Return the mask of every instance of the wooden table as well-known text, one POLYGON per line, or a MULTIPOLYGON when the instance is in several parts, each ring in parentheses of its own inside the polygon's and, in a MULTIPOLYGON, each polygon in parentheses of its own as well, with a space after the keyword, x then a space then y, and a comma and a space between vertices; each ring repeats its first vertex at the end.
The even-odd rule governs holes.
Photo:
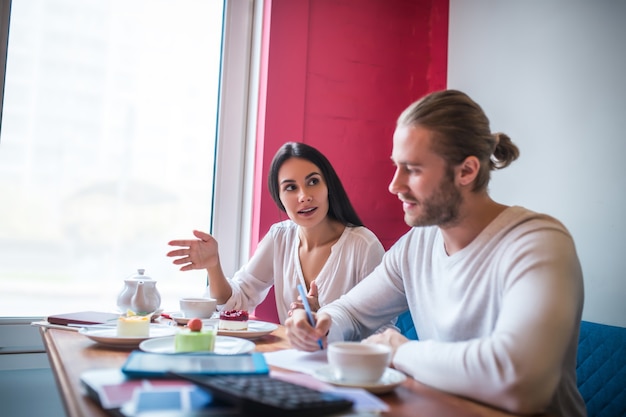
MULTIPOLYGON (((80 382, 80 376, 83 371, 101 368, 120 368, 132 349, 115 349, 100 345, 75 331, 41 327, 41 333, 68 417, 104 417, 109 415, 89 398, 85 394, 80 382)), ((426 386, 409 377, 405 382, 391 393, 379 396, 390 406, 390 412, 383 415, 413 417, 422 416, 445 417, 503 417, 512 415, 469 400, 445 393, 426 386)), ((291 348, 285 337, 284 328, 280 326, 276 331, 255 341, 257 351, 266 352, 291 348)))

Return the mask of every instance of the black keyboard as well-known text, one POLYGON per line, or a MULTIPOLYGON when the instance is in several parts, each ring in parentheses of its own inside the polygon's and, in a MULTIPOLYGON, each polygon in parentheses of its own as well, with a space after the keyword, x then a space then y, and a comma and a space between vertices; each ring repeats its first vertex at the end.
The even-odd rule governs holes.
POLYGON ((215 399, 235 405, 242 414, 254 416, 322 416, 352 409, 353 401, 335 394, 322 392, 286 381, 273 378, 268 375, 223 375, 215 376, 175 374, 173 375, 190 381, 206 389, 213 395, 215 399))

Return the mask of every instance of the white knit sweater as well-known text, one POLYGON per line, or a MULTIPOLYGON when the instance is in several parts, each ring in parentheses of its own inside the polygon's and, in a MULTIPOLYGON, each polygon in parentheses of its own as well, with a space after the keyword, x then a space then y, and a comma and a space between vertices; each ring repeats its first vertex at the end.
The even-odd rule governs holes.
MULTIPOLYGON (((219 309, 243 309, 251 312, 266 296, 272 284, 275 288, 276 307, 281 324, 287 319, 290 305, 298 297, 297 284, 300 283, 306 288, 299 258, 298 251, 300 244, 298 233, 299 227, 290 219, 273 225, 259 244, 249 262, 245 265, 229 280, 233 293, 230 299, 223 305, 218 306, 219 309)), ((338 241, 332 246, 330 256, 316 278, 318 290, 318 301, 321 307, 328 304, 347 292, 370 273, 380 262, 384 253, 384 248, 374 233, 364 227, 346 227, 338 241)))
POLYGON ((382 263, 375 271, 344 297, 322 309, 334 319, 328 340, 364 338, 409 306, 420 340, 403 344, 393 358, 393 366, 427 385, 517 413, 534 413, 544 411, 567 417, 577 417, 586 415, 584 403, 577 389, 575 369, 579 327, 584 299, 582 273, 573 240, 564 226, 555 219, 516 206, 505 210, 466 247, 451 256, 446 255, 440 230, 436 227, 414 228, 401 238, 385 255, 382 263))

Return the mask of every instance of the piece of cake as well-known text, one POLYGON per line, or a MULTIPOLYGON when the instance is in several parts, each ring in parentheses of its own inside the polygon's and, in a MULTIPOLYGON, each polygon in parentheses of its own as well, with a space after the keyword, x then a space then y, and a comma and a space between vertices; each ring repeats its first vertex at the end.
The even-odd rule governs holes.
POLYGON ((130 314, 128 315, 119 317, 117 323, 117 337, 135 337, 140 338, 145 337, 145 338, 149 337, 150 329, 150 315, 143 315, 145 316, 130 314))
POLYGON ((179 330, 175 336, 175 352, 187 352, 210 351, 214 351, 215 339, 215 332, 213 329, 205 330, 202 329, 203 325, 202 320, 198 318, 192 318, 187 324, 186 328, 179 330))
POLYGON ((219 324, 218 326, 220 330, 233 331, 244 331, 248 329, 248 323, 249 315, 247 311, 241 310, 229 310, 220 312, 219 324))

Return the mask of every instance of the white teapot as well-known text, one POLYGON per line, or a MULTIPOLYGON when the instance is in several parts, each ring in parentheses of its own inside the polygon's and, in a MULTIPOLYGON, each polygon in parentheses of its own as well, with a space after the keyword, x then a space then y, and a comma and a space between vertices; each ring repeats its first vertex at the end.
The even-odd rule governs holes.
POLYGON ((118 308, 124 313, 130 310, 138 314, 154 313, 160 307, 161 299, 160 295, 156 287, 156 281, 148 276, 144 275, 145 269, 137 269, 137 275, 132 275, 125 279, 125 286, 118 296, 117 303, 118 308))

